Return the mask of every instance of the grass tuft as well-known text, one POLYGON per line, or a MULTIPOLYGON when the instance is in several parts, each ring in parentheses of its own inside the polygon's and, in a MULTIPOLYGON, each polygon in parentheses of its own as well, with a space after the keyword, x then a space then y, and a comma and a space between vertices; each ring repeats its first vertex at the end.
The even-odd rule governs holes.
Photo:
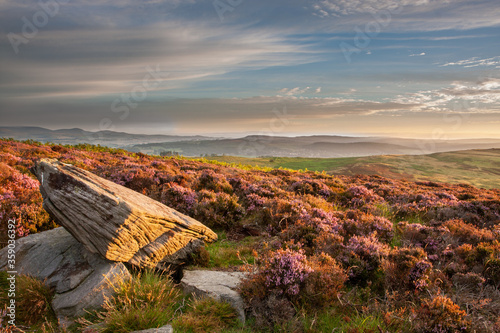
POLYGON ((188 332, 192 333, 211 332, 226 332, 227 329, 237 326, 237 316, 235 311, 229 303, 221 302, 208 298, 195 298, 185 313, 174 320, 172 324, 176 332, 188 332))
POLYGON ((138 273, 131 279, 122 281, 114 287, 115 295, 107 299, 101 311, 97 312, 95 319, 80 319, 79 323, 86 327, 97 325, 99 332, 109 333, 114 332, 119 333, 121 332, 126 333, 132 331, 164 326, 172 321, 176 311, 182 303, 184 298, 181 291, 176 287, 168 275, 158 275, 151 271, 146 271, 142 273, 138 273))
MULTIPOLYGON (((51 306, 51 302, 53 295, 53 291, 41 281, 30 276, 24 275, 18 275, 16 278, 16 324, 24 326, 29 326, 46 321, 56 321, 55 315, 51 306)), ((0 303, 6 306, 9 301, 8 273, 4 271, 0 271, 0 303)), ((2 305, 2 310, 6 309, 2 305)))

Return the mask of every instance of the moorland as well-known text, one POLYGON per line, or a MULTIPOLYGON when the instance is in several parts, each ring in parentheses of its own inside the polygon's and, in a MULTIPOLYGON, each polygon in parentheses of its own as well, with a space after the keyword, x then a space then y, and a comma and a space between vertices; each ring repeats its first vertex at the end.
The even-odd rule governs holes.
MULTIPOLYGON (((107 306, 81 319, 74 331, 90 326, 104 332, 126 332, 171 323, 177 332, 498 332, 500 327, 500 188, 483 189, 462 183, 453 184, 436 181, 398 179, 366 174, 350 175, 279 168, 249 166, 179 157, 161 157, 90 145, 67 146, 29 141, 23 142, 0 139, 0 242, 5 245, 7 219, 16 218, 18 237, 54 228, 57 224, 43 209, 37 180, 28 170, 38 158, 48 157, 72 164, 144 194, 200 221, 218 233, 219 239, 192 258, 187 268, 248 271, 250 275, 240 287, 250 317, 243 326, 223 304, 185 298, 169 278, 150 272, 139 273, 133 281, 123 287, 107 306), (173 296, 166 300, 165 292, 173 296)), ((27 327, 42 332, 57 332, 50 310, 50 292, 41 284, 26 277, 20 285, 19 317, 27 327)))

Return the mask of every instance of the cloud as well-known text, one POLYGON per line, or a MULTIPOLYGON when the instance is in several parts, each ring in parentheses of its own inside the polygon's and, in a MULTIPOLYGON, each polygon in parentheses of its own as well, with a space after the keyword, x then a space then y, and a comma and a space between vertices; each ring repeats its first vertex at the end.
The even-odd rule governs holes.
MULTIPOLYGON (((185 26, 175 23, 163 23, 150 27, 127 29, 87 29, 78 31, 76 39, 74 31, 47 31, 33 39, 22 52, 22 64, 13 53, 3 58, 0 70, 0 96, 6 98, 91 97, 128 92, 135 87, 147 72, 146 67, 159 67, 168 74, 164 90, 187 87, 189 80, 203 81, 209 78, 214 78, 236 70, 256 70, 276 66, 288 66, 312 62, 317 56, 317 51, 293 44, 285 38, 260 30, 242 31, 238 33, 234 30, 229 31, 223 27, 185 26)), ((9 50, 10 46, 4 39, 0 46, 5 50, 9 50)), ((287 93, 291 95, 304 92, 298 88, 287 93)))
POLYGON ((494 113, 500 113, 500 79, 494 78, 486 78, 473 84, 461 82, 456 82, 445 88, 425 91, 421 91, 398 96, 391 101, 398 103, 413 105, 412 111, 417 112, 426 112, 441 113, 446 112, 473 113, 481 113, 485 114, 494 113))
MULTIPOLYGON (((144 126, 144 124, 163 124, 172 123, 185 128, 194 128, 202 126, 208 128, 226 126, 230 123, 238 123, 238 127, 252 130, 254 126, 267 122, 273 117, 273 109, 282 109, 285 105, 296 121, 314 123, 322 120, 349 115, 367 115, 383 112, 409 110, 413 106, 406 104, 399 104, 391 101, 383 102, 345 98, 328 97, 324 98, 312 98, 292 96, 258 96, 246 98, 174 98, 161 101, 161 109, 153 98, 149 98, 139 104, 136 108, 131 110, 129 118, 122 120, 118 117, 122 114, 117 114, 112 111, 107 101, 98 101, 91 103, 81 100, 48 100, 44 102, 29 100, 17 102, 16 106, 20 113, 27 109, 35 107, 39 111, 21 122, 26 125, 33 124, 40 126, 65 126, 69 118, 81 127, 91 130, 99 130, 99 123, 104 118, 109 118, 118 129, 122 126, 144 126)), ((5 114, 4 122, 13 123, 20 119, 18 113, 5 114)), ((3 107, 11 108, 9 101, 4 101, 3 107)))
POLYGON ((415 1, 407 0, 381 0, 377 1, 363 0, 322 0, 312 8, 318 11, 325 11, 330 14, 335 16, 344 15, 349 15, 359 13, 373 13, 384 10, 396 10, 401 7, 408 6, 420 6, 429 4, 430 0, 419 0, 415 1))
POLYGON ((322 21, 330 21, 336 28, 350 26, 362 26, 379 22, 382 30, 413 31, 430 31, 454 29, 463 30, 498 26, 500 21, 498 4, 493 0, 400 0, 320 0, 311 7, 311 11, 322 18, 322 21), (329 15, 319 14, 320 10, 325 12, 329 15), (336 20, 335 24, 330 20, 336 20))
POLYGON ((279 89, 279 93, 285 94, 287 96, 291 96, 303 94, 310 90, 312 88, 308 87, 302 89, 299 87, 294 87, 296 88, 287 89, 289 88, 284 88, 280 90, 279 89))
POLYGON ((409 55, 410 57, 421 56, 425 56, 426 54, 427 53, 423 52, 418 54, 413 54, 409 55))
POLYGON ((342 95, 351 95, 357 92, 358 90, 354 88, 351 88, 346 91, 344 92, 339 93, 342 95))
POLYGON ((461 66, 465 68, 477 67, 482 66, 496 66, 500 65, 500 56, 494 56, 496 57, 484 58, 474 57, 467 59, 454 62, 449 62, 441 65, 441 67, 452 66, 461 66))

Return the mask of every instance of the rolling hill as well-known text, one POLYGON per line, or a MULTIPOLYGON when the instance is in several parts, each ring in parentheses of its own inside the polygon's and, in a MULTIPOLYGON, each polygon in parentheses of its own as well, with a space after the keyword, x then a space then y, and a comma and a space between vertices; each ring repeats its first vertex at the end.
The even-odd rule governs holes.
POLYGON ((16 140, 26 140, 30 139, 44 143, 49 142, 60 144, 68 144, 73 145, 82 143, 97 144, 115 148, 123 148, 132 145, 147 143, 179 141, 202 140, 210 140, 211 138, 203 136, 185 136, 163 135, 132 134, 123 132, 105 131, 90 132, 78 128, 53 130, 39 127, 0 127, 0 138, 12 138, 16 140))
POLYGON ((421 155, 440 152, 474 149, 481 149, 500 148, 500 139, 428 140, 376 137, 312 136, 286 137, 270 136, 245 136, 247 137, 233 139, 229 138, 209 140, 184 141, 141 144, 125 148, 131 151, 149 154, 160 154, 166 151, 174 151, 185 156, 229 155, 233 156, 252 157, 266 156, 281 157, 331 158, 340 157, 352 157, 395 154, 402 155, 421 155))
POLYGON ((330 174, 339 175, 355 175, 359 174, 376 175, 394 179, 403 179, 419 181, 429 181, 451 183, 464 183, 483 188, 500 188, 500 149, 488 149, 484 150, 470 150, 420 155, 391 155, 360 157, 338 158, 246 158, 226 156, 210 157, 210 159, 231 163, 235 163, 277 168, 281 167, 297 170, 325 171, 330 174))

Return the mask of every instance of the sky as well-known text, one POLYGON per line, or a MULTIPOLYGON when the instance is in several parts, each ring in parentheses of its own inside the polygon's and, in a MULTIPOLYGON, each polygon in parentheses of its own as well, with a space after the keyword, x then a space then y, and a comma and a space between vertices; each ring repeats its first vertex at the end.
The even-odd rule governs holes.
POLYGON ((493 0, 194 0, 0 0, 0 126, 39 126, 53 129, 78 127, 91 131, 107 130, 152 134, 240 136, 251 134, 280 135, 328 135, 413 137, 427 139, 500 138, 500 1, 493 0))

